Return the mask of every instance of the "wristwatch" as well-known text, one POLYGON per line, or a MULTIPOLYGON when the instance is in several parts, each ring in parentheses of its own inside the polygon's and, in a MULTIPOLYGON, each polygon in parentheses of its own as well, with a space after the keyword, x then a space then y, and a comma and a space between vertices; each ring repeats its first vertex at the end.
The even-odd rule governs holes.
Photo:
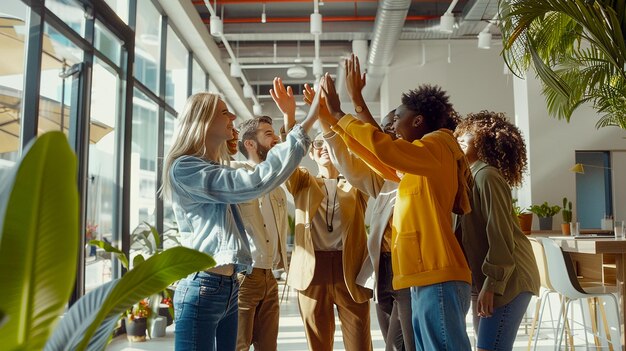
POLYGON ((359 105, 355 106, 355 112, 357 113, 361 113, 363 111, 363 107, 359 105))

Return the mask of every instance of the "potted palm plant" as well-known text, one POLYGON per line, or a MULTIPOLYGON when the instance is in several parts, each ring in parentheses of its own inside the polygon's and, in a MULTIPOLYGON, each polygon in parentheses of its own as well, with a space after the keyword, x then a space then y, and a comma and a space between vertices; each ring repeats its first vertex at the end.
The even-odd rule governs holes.
POLYGON ((547 201, 539 205, 533 205, 529 208, 530 212, 534 213, 539 219, 539 230, 552 230, 553 216, 556 215, 561 209, 561 207, 557 205, 549 205, 547 201))
POLYGON ((563 223, 561 224, 563 235, 570 235, 570 222, 572 222, 572 202, 568 201, 567 197, 563 197, 563 207, 561 213, 562 213, 563 223))
POLYGON ((543 85, 543 93, 546 98, 549 114, 554 117, 569 120, 575 110, 589 101, 600 114, 596 127, 617 126, 626 130, 626 74, 624 67, 626 60, 626 44, 624 38, 626 31, 626 5, 625 1, 553 0, 500 0, 498 24, 502 33, 503 47, 502 55, 509 68, 516 76, 523 77, 532 63, 543 85))

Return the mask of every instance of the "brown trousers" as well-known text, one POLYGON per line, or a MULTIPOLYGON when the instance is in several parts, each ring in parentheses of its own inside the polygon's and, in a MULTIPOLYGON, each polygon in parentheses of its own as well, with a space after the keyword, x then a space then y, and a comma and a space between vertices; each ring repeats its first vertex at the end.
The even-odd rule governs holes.
POLYGON ((356 303, 352 298, 345 283, 342 265, 342 251, 316 251, 316 265, 312 282, 306 290, 300 292, 298 296, 299 308, 305 327, 306 336, 310 350, 319 351, 333 351, 335 324, 334 306, 336 306, 341 324, 344 345, 346 351, 365 351, 372 350, 372 345, 370 329, 370 318, 369 301, 362 303, 356 303))
POLYGON ((248 350, 252 344, 255 350, 268 351, 276 351, 279 325, 279 309, 278 288, 276 280, 271 269, 263 269, 253 268, 252 273, 244 277, 241 282, 238 301, 239 306, 238 319, 237 346, 237 351, 248 350))

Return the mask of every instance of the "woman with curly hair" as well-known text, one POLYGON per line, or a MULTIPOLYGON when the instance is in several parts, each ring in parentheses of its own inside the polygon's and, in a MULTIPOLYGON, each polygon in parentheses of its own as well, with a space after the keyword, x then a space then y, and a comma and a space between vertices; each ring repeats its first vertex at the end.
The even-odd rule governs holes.
POLYGON ((525 143, 518 128, 507 120, 504 114, 486 111, 467 115, 456 128, 455 135, 468 160, 474 180, 472 192, 472 212, 461 217, 462 241, 473 276, 472 303, 478 350, 511 350, 522 318, 533 294, 537 295, 539 290, 539 275, 530 242, 522 232, 512 208, 511 188, 521 185, 524 172, 527 166, 525 143))

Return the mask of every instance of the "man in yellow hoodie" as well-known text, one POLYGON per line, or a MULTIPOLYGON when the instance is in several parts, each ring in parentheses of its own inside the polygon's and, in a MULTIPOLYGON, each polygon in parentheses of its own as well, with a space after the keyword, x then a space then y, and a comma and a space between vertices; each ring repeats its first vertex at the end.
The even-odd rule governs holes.
POLYGON ((465 318, 470 305, 470 293, 471 275, 466 259, 452 229, 452 212, 462 214, 470 212, 468 186, 471 178, 465 157, 450 130, 444 128, 448 123, 452 109, 448 95, 438 87, 424 85, 403 95, 401 105, 396 108, 394 126, 399 139, 394 140, 374 126, 360 121, 342 112, 333 81, 328 74, 324 78, 322 88, 331 117, 328 121, 351 149, 385 178, 400 182, 393 216, 392 237, 392 263, 394 276, 393 285, 394 289, 410 287, 416 350, 470 350, 471 346, 466 331, 465 318))

